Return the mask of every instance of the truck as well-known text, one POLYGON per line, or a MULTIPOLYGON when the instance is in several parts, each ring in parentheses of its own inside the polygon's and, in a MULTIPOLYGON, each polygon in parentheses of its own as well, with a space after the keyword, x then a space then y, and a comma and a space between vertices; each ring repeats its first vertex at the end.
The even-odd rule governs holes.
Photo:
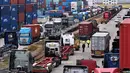
POLYGON ((1 58, 4 54, 13 49, 18 49, 18 41, 17 32, 9 31, 11 32, 5 32, 4 35, 4 44, 1 48, 0 46, 0 56, 1 58))
POLYGON ((88 67, 84 66, 71 65, 66 65, 62 68, 64 68, 63 71, 63 73, 88 73, 89 69, 88 71, 88 67))
POLYGON ((95 68, 94 73, 121 73, 119 68, 95 68))
POLYGON ((104 58, 104 60, 102 62, 103 68, 119 68, 119 53, 105 53, 104 58))
POLYGON ((36 24, 29 24, 27 25, 23 25, 19 32, 19 44, 22 45, 28 45, 33 43, 34 42, 39 41, 41 35, 39 34, 41 34, 40 31, 40 25, 36 24))
POLYGON ((52 33, 54 30, 53 26, 54 28, 54 22, 52 21, 47 21, 44 26, 45 30, 45 33, 44 33, 46 37, 50 35, 52 35, 52 33))
POLYGON ((101 32, 96 32, 96 33, 92 35, 91 44, 92 42, 91 47, 91 56, 94 57, 103 57, 105 53, 108 53, 109 51, 110 35, 109 32, 105 31, 99 31, 101 32))
POLYGON ((99 67, 96 62, 95 60, 89 59, 79 59, 81 60, 76 60, 76 65, 79 66, 86 66, 88 69, 88 73, 92 73, 93 72, 95 68, 99 68, 99 67))
POLYGON ((25 50, 13 50, 10 52, 9 61, 9 73, 32 73, 33 66, 34 60, 34 59, 29 51, 25 50))
POLYGON ((93 20, 87 22, 86 21, 79 23, 78 27, 79 31, 79 37, 81 41, 85 41, 91 38, 91 37, 94 33, 99 31, 99 28, 96 26, 99 24, 95 23, 94 22, 93 20))
POLYGON ((61 34, 61 40, 62 50, 61 54, 62 52, 62 60, 68 60, 69 59, 69 55, 74 55, 74 49, 75 51, 74 46, 74 35, 71 33, 64 33, 66 34, 61 34))
POLYGON ((58 67, 61 63, 61 48, 59 39, 61 39, 56 36, 52 36, 47 39, 45 39, 45 47, 43 48, 45 48, 44 52, 45 54, 45 58, 42 60, 38 62, 35 62, 33 65, 33 73, 37 73, 41 72, 42 73, 42 72, 45 73, 49 73, 54 69, 52 68, 58 67))

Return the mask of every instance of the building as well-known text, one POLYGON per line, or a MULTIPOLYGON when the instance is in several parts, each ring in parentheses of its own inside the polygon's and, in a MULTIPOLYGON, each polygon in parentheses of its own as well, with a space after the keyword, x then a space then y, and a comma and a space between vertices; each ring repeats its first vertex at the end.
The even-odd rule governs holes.
POLYGON ((103 4, 106 5, 113 5, 118 4, 118 0, 103 0, 103 4))
MULTIPOLYGON (((130 0, 118 0, 118 4, 124 3, 128 3, 126 4, 130 3, 130 0)), ((103 3, 105 1, 103 0, 96 0, 96 3, 103 3)))

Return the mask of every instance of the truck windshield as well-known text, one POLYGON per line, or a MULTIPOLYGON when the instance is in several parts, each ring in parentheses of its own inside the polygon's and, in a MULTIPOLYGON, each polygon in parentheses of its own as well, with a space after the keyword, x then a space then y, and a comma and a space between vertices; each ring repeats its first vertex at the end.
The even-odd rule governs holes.
POLYGON ((47 24, 46 23, 45 28, 53 28, 53 24, 47 24))
POLYGON ((29 36, 29 34, 27 33, 21 33, 20 36, 23 37, 29 36))

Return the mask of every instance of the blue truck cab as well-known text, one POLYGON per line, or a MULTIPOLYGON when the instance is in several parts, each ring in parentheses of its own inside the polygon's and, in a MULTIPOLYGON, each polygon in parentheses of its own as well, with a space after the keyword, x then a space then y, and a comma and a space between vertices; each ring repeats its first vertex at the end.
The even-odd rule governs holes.
POLYGON ((20 45, 24 45, 29 44, 27 45, 31 44, 32 40, 32 33, 30 32, 32 32, 31 28, 22 27, 20 31, 19 32, 19 43, 20 45))
POLYGON ((106 68, 116 68, 114 67, 119 68, 119 53, 106 53, 104 57, 104 61, 102 63, 105 69, 106 68))

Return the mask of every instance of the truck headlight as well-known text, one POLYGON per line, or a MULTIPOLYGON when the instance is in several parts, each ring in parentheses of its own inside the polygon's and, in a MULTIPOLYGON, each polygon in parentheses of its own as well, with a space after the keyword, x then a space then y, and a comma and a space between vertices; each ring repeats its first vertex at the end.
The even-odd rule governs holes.
POLYGON ((49 63, 48 62, 47 67, 51 65, 53 63, 49 63))

